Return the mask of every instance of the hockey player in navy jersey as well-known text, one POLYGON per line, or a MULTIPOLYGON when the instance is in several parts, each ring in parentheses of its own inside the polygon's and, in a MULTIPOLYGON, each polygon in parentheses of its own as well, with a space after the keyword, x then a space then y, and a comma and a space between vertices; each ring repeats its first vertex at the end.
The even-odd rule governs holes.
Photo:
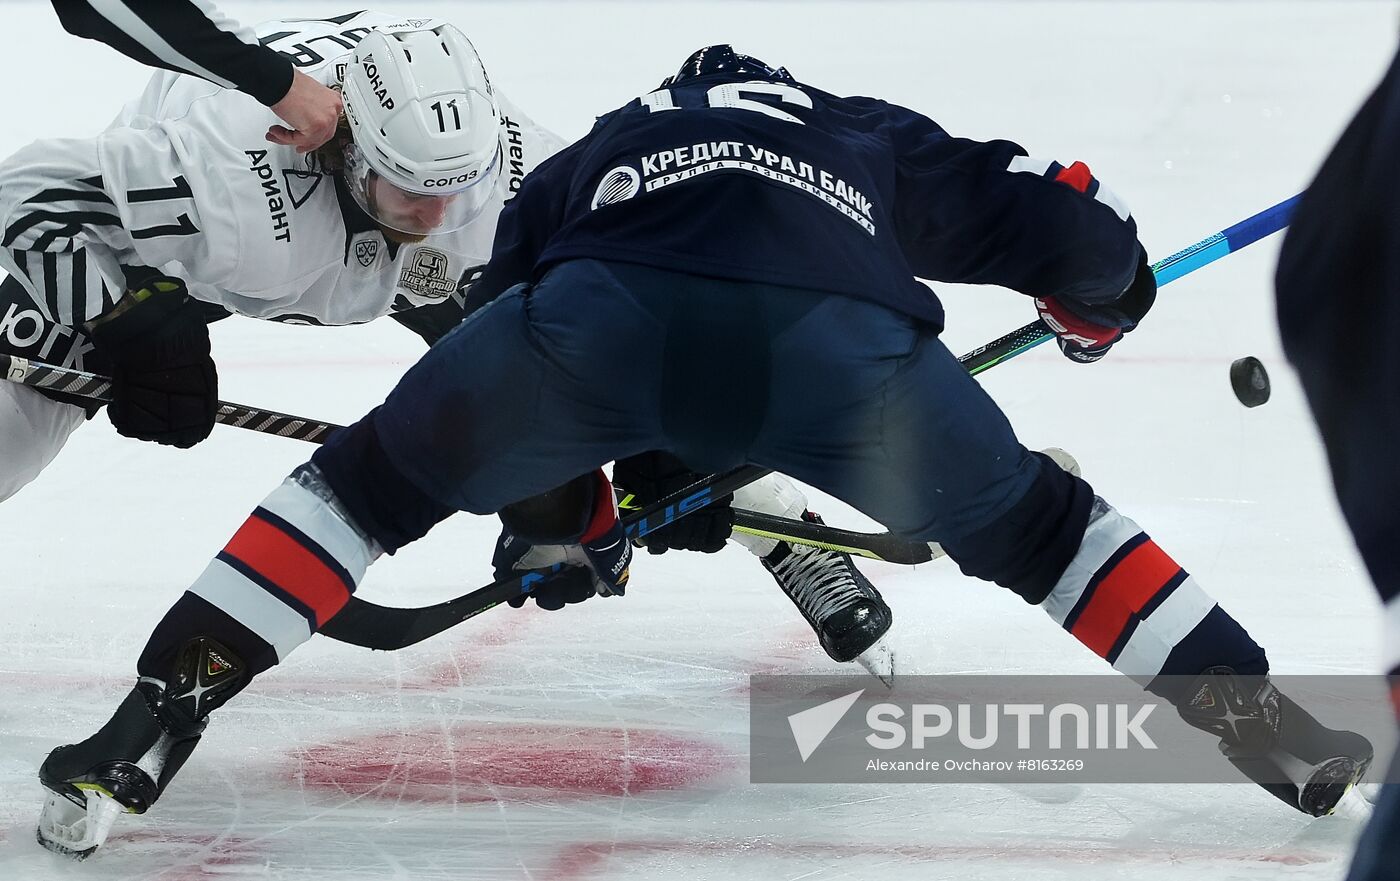
MULTIPOLYGON (((467 36, 443 21, 362 11, 323 19, 274 20, 256 27, 262 45, 250 46, 208 25, 241 52, 278 57, 301 77, 346 91, 360 108, 329 146, 313 155, 265 140, 273 112, 251 98, 190 75, 162 71, 97 138, 38 141, 0 163, 0 265, 10 273, 0 285, 0 352, 114 376, 114 400, 107 413, 121 435, 181 447, 194 446, 212 430, 218 396, 217 371, 206 323, 229 314, 297 324, 347 325, 390 315, 431 343, 463 318, 465 293, 488 260, 498 216, 527 174, 565 142, 535 123, 494 85, 467 36), (413 89, 447 98, 395 114, 395 103, 413 89), (417 64, 395 62, 398 46, 419 48, 417 64), (367 38, 381 48, 352 64, 354 50, 367 38)), ((740 535, 812 626, 826 652, 837 661, 863 660, 879 675, 889 674, 889 657, 876 649, 893 618, 886 602, 845 554, 740 535)), ((0 381, 0 503, 36 479, 100 405, 53 391, 0 381)), ((775 474, 739 492, 738 506, 780 516, 808 516, 805 498, 790 480, 775 474)), ((644 456, 618 465, 625 487, 641 494, 676 481, 675 466, 644 456)), ((727 533, 701 531, 712 516, 655 540, 688 549, 718 550, 727 533)), ((69 4, 74 21, 130 49, 86 4, 69 4)), ((193 11, 148 6, 146 16, 189 16, 193 11)))
POLYGON ((627 590, 631 559, 601 465, 645 451, 665 450, 693 468, 718 472, 747 462, 772 467, 841 498, 903 536, 940 543, 966 574, 997 583, 1034 604, 1113 667, 1173 701, 1187 722, 1217 737, 1230 760, 1294 809, 1326 814, 1364 771, 1372 752, 1361 736, 1327 729, 1271 685, 1265 652, 1168 554, 1089 485, 1021 446, 1003 414, 941 343, 942 306, 917 278, 1007 286, 1030 296, 1070 359, 1099 360, 1145 317, 1156 287, 1128 209, 1082 165, 1035 161, 1013 142, 957 139, 919 113, 880 100, 829 94, 723 45, 699 51, 660 87, 600 118, 589 135, 540 165, 502 215, 491 261, 473 293, 494 300, 446 336, 408 372, 383 405, 334 438, 265 499, 155 629, 137 664, 139 681, 108 724, 89 739, 53 750, 39 773, 49 793, 39 836, 56 848, 82 852, 98 844, 116 810, 146 811, 196 745, 210 714, 302 643, 343 606, 373 560, 416 540, 456 509, 487 514, 548 492, 550 500, 509 521, 505 549, 530 566, 558 560, 576 564, 600 595, 627 590))
MULTIPOLYGON (((1394 159, 1400 152, 1400 58, 1398 54, 1386 75, 1347 128, 1303 197, 1281 250, 1276 282, 1281 337, 1288 357, 1295 364, 1325 445, 1340 507, 1384 605, 1383 668, 1390 673, 1396 710, 1400 713, 1400 512, 1400 473, 1393 449, 1400 426, 1396 403, 1400 390, 1400 358, 1393 341, 1400 324, 1400 207, 1396 201, 1394 159)), ((1400 785, 1385 783, 1372 819, 1359 844, 1348 881, 1398 881, 1400 877, 1400 785)), ((1387 779, 1394 780, 1400 766, 1399 753, 1387 779)))

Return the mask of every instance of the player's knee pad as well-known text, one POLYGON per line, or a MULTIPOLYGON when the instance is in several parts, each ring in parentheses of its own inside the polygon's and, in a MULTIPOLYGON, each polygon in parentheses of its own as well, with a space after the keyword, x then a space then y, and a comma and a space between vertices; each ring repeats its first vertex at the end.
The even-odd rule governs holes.
POLYGON ((389 554, 424 535, 436 524, 453 512, 451 508, 431 498, 409 480, 383 447, 375 422, 376 410, 352 426, 336 432, 311 458, 326 484, 335 494, 351 520, 389 554))
POLYGON ((1013 591, 1030 603, 1040 603, 1048 596, 1079 549, 1085 533, 1094 496, 1091 488, 1085 481, 1061 469, 1048 457, 1039 452, 1031 454, 1040 460, 1039 474, 1019 501, 996 521, 967 536, 941 542, 944 549, 966 575, 994 582, 1013 591))

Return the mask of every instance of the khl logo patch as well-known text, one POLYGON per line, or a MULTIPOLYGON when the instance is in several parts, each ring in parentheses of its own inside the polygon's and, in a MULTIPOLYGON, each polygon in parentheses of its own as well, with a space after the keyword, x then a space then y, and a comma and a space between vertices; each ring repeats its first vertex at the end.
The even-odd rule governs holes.
POLYGON ((373 264, 379 252, 379 244, 378 240, 370 239, 365 239, 356 243, 354 249, 357 260, 361 266, 367 268, 373 264))

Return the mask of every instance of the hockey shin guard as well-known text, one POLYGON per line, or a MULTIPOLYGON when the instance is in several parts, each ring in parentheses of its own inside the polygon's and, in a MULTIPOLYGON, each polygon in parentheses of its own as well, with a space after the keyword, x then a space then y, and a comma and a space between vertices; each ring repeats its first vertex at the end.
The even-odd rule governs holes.
POLYGON ((260 504, 153 632, 137 667, 142 675, 164 679, 180 646, 193 635, 216 638, 246 661, 250 678, 282 661, 343 607, 371 564, 380 554, 378 546, 355 526, 312 465, 303 465, 260 504))
POLYGON ((1051 618, 1116 669, 1176 704, 1187 687, 1182 677, 1193 677, 1212 667, 1228 667, 1242 675, 1263 675, 1269 671, 1265 654, 1239 623, 1222 610, 1206 592, 1132 520, 1127 518, 1102 499, 1095 497, 1079 549, 1041 605, 1051 618))

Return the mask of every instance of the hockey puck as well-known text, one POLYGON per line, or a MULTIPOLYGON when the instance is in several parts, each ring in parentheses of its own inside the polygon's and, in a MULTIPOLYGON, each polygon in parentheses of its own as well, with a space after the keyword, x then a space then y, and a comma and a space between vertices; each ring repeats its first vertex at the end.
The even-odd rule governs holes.
POLYGON ((1234 361, 1230 368, 1230 381, 1236 397, 1247 408, 1259 407, 1270 399, 1271 387, 1267 372, 1260 360, 1252 356, 1246 356, 1234 361))

